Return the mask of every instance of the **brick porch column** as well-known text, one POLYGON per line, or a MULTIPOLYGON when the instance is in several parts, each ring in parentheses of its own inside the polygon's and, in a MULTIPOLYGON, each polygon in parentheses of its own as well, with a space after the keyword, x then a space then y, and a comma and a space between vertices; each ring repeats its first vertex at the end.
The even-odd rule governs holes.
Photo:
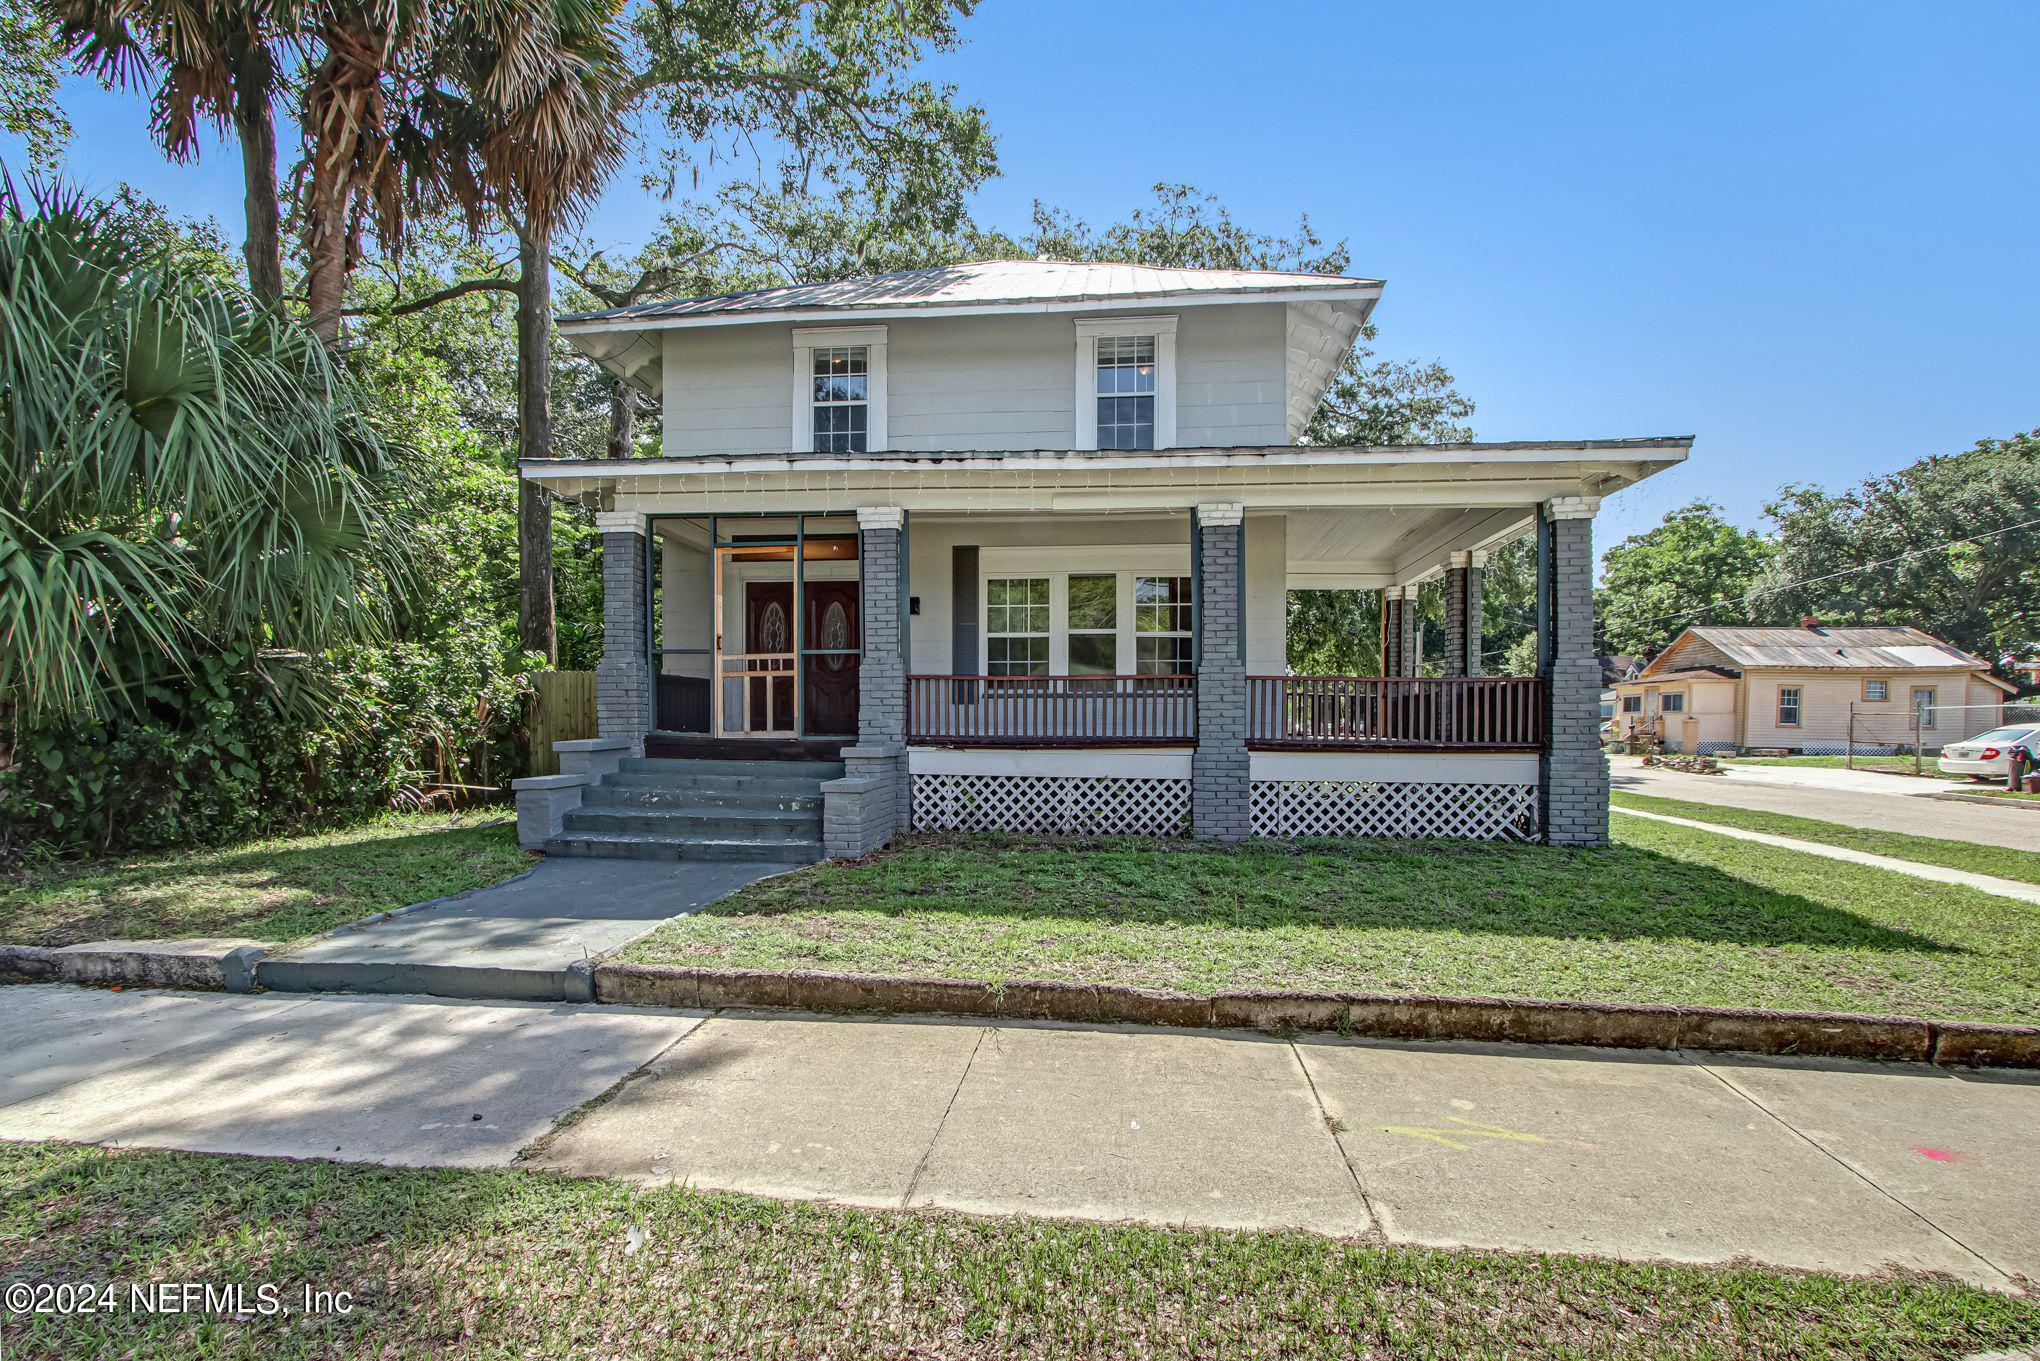
POLYGON ((1391 586, 1383 589, 1383 605, 1382 654, 1380 662, 1380 674, 1384 676, 1400 675, 1401 660, 1403 587, 1391 586))
POLYGON ((1448 676, 1476 676, 1481 674, 1481 614, 1485 553, 1460 551, 1449 554, 1444 575, 1445 607, 1445 637, 1444 674, 1448 676))
POLYGON ((632 755, 642 755, 651 723, 651 678, 648 658, 647 523, 644 514, 632 511, 602 511, 595 516, 603 547, 604 638, 603 655, 597 669, 597 727, 601 738, 628 740, 632 755))
POLYGON ((1609 771, 1600 745, 1600 670, 1594 644, 1592 522, 1598 507, 1598 497, 1558 497, 1544 504, 1548 551, 1539 557, 1552 637, 1546 647, 1546 746, 1540 762, 1540 813, 1546 840, 1555 845, 1596 846, 1608 842, 1609 771))
POLYGON ((1244 564, 1243 505, 1236 503, 1206 503, 1193 508, 1197 526, 1199 595, 1196 622, 1199 642, 1196 701, 1197 745, 1192 760, 1192 825, 1197 838, 1238 841, 1251 835, 1249 752, 1246 747, 1247 701, 1243 584, 1244 564))
POLYGON ((904 511, 896 506, 859 508, 862 655, 859 662, 858 741, 842 750, 845 778, 824 784, 824 849, 831 857, 857 857, 871 852, 911 826, 910 789, 906 758, 905 680, 908 667, 907 590, 905 579, 904 511))

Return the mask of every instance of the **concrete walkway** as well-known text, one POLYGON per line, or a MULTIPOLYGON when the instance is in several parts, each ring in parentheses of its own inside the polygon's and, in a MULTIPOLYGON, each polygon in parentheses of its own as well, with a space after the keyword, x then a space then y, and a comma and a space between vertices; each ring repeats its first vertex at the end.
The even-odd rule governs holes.
POLYGON ((1954 786, 1947 782, 1817 769, 1726 767, 1724 775, 1708 776, 1645 768, 1635 758, 1615 757, 1611 759, 1611 784, 1615 790, 1812 818, 1857 827, 2029 850, 2040 849, 2040 815, 2017 808, 1999 808, 1922 797, 1954 786), (1845 782, 1825 777, 1848 776, 1845 782))
POLYGON ((572 858, 541 861, 530 871, 505 882, 414 908, 364 926, 345 927, 269 956, 260 963, 257 975, 262 986, 283 991, 344 991, 519 1000, 592 1000, 569 974, 574 967, 629 942, 665 920, 700 907, 789 865, 702 861, 673 862, 572 858))
POLYGON ((1835 860, 1886 869, 1920 879, 1968 887, 2040 906, 2040 886, 1973 872, 1922 863, 1827 844, 1636 809, 1616 807, 1613 815, 1639 818, 1718 834, 1729 838, 1788 849, 1835 860))
POLYGON ((1856 1273, 1901 1264, 2003 1288, 2040 1270, 2040 1078, 1876 1065, 1496 1046, 1396 1044, 1214 1032, 732 1014, 710 1016, 412 999, 242 997, 18 987, 0 989, 0 1138, 56 1138, 409 1163, 501 1164, 567 1112, 651 1058, 650 1068, 532 1150, 528 1162, 551 1170, 872 1205, 1242 1227, 1290 1226, 1404 1242, 1711 1261, 1735 1258, 1856 1273))

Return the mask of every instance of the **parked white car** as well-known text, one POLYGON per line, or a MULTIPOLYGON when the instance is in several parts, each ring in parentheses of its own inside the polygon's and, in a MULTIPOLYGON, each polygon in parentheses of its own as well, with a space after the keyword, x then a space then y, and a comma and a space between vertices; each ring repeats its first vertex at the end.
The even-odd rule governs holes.
POLYGON ((1936 764, 1942 775, 2004 778, 2008 773, 2007 751, 2014 746, 2024 746, 2040 759, 2040 723, 2004 726, 1962 742, 1944 746, 1936 764))

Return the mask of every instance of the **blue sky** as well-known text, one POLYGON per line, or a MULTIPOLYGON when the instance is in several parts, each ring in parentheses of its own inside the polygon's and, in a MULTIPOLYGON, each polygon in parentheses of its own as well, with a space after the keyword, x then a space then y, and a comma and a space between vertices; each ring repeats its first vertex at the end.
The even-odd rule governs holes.
MULTIPOLYGON (((1324 235, 1351 239, 1357 271, 1389 281, 1377 318, 1383 354, 1443 358, 1479 406, 1473 424, 1484 439, 1696 434, 1692 463, 1613 498, 1598 528, 1603 547, 1698 496, 1755 525, 1765 498, 1787 479, 1838 484, 2040 423, 2039 123, 2029 102, 2040 5, 1815 3, 1764 6, 1132 3, 990 0, 965 27, 968 45, 932 65, 990 111, 1005 173, 973 205, 982 222, 1021 225, 1035 196, 1102 223, 1145 201, 1154 181, 1187 181, 1217 195, 1245 222, 1279 230, 1306 210, 1324 235)), ((69 173, 92 188, 126 180, 171 206, 239 229, 239 174, 231 153, 173 168, 148 145, 140 104, 75 83, 66 98, 80 133, 69 173)), ((638 243, 662 209, 623 176, 585 232, 597 242, 638 243)))

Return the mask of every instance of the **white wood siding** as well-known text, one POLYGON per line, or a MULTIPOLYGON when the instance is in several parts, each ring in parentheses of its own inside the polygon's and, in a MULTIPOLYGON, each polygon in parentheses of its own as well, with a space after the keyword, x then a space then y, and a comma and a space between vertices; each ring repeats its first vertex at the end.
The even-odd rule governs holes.
MULTIPOLYGON (((1073 381, 1076 330, 1072 314, 913 319, 888 322, 888 445, 903 451, 1068 449, 1074 443, 1078 394, 1073 381)), ((751 325, 722 328, 674 329, 664 334, 664 450, 667 454, 787 452, 791 436, 789 410, 794 383, 792 326, 751 325)), ((1185 308, 1178 314, 1176 350, 1177 438, 1178 447, 1266 446, 1286 443, 1285 400, 1286 308, 1281 303, 1185 308)), ((1152 305, 1126 315, 1153 315, 1163 310, 1152 305)))
POLYGON ((1760 670, 1746 673, 1747 721, 1744 745, 1756 748, 1842 747, 1846 744, 1850 704, 1856 703, 1858 743, 1875 744, 1910 743, 1910 696, 1915 687, 1932 687, 1938 691, 1939 722, 1921 733, 1923 746, 1933 748, 1978 734, 1997 724, 1997 693, 1964 671, 1818 671, 1760 670), (1794 728, 1777 724, 1778 691, 1795 685, 1801 692, 1801 723, 1794 728), (1865 679, 1882 679, 1888 682, 1888 699, 1878 704, 1862 700, 1865 679), (1986 708, 1957 708, 1972 703, 1986 708))

